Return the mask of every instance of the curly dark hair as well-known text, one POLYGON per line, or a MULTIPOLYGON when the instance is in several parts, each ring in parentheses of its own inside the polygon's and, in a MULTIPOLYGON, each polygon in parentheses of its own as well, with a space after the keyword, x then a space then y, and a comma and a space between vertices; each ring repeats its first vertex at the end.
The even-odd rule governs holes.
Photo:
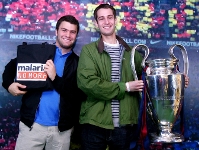
POLYGON ((70 15, 64 15, 66 16, 62 16, 57 22, 56 26, 56 30, 58 30, 61 23, 64 21, 68 22, 77 26, 77 35, 79 31, 80 26, 79 28, 79 22, 74 16, 70 15))
POLYGON ((114 7, 108 4, 101 4, 97 7, 96 8, 94 11, 94 17, 97 22, 97 12, 98 10, 103 8, 107 9, 111 9, 113 12, 114 18, 116 18, 116 11, 114 7))

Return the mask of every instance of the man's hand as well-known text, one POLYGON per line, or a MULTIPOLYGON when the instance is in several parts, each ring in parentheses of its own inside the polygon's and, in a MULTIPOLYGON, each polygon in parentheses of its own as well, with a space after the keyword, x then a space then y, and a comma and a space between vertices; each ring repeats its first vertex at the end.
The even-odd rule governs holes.
POLYGON ((189 83, 189 78, 186 74, 185 76, 185 88, 187 88, 189 83))
POLYGON ((24 95, 27 91, 22 91, 18 88, 22 88, 22 89, 26 88, 26 86, 16 82, 12 83, 8 88, 8 91, 14 96, 24 95))
MULTIPOLYGON (((140 91, 142 91, 144 87, 144 82, 141 80, 138 80, 134 81, 130 81, 128 82, 129 88, 129 92, 140 91)), ((128 89, 127 90, 128 92, 128 89)))
POLYGON ((56 71, 55 66, 52 60, 47 60, 44 71, 46 72, 49 78, 53 81, 54 80, 56 75, 56 71))

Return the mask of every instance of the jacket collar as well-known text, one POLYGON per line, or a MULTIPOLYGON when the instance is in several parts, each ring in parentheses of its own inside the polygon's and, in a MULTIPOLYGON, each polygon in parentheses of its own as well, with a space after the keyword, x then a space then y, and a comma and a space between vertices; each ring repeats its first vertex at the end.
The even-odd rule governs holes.
MULTIPOLYGON (((130 51, 131 50, 127 43, 120 37, 116 35, 116 39, 118 40, 119 44, 123 45, 127 51, 130 51)), ((100 39, 98 41, 98 46, 97 44, 98 50, 98 52, 101 53, 104 51, 104 43, 102 37, 100 37, 100 39)))

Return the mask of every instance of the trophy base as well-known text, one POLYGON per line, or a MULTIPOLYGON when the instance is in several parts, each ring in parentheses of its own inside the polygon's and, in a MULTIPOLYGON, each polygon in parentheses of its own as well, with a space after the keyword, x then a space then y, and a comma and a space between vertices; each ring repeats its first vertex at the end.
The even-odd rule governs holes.
POLYGON ((179 143, 184 141, 184 139, 183 135, 177 133, 173 134, 175 133, 163 134, 158 135, 155 133, 153 133, 151 134, 152 142, 155 143, 159 142, 164 143, 179 143))

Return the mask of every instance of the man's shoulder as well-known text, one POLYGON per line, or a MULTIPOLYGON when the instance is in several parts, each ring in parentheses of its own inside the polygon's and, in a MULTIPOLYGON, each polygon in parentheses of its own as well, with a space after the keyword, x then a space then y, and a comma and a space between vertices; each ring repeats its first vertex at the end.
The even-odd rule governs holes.
POLYGON ((99 42, 95 41, 84 45, 85 47, 89 46, 87 47, 92 46, 97 46, 95 45, 99 42))
POLYGON ((84 50, 88 51, 92 51, 93 53, 93 50, 97 50, 98 48, 98 44, 96 40, 95 42, 93 42, 83 45, 82 50, 86 51, 84 50))

